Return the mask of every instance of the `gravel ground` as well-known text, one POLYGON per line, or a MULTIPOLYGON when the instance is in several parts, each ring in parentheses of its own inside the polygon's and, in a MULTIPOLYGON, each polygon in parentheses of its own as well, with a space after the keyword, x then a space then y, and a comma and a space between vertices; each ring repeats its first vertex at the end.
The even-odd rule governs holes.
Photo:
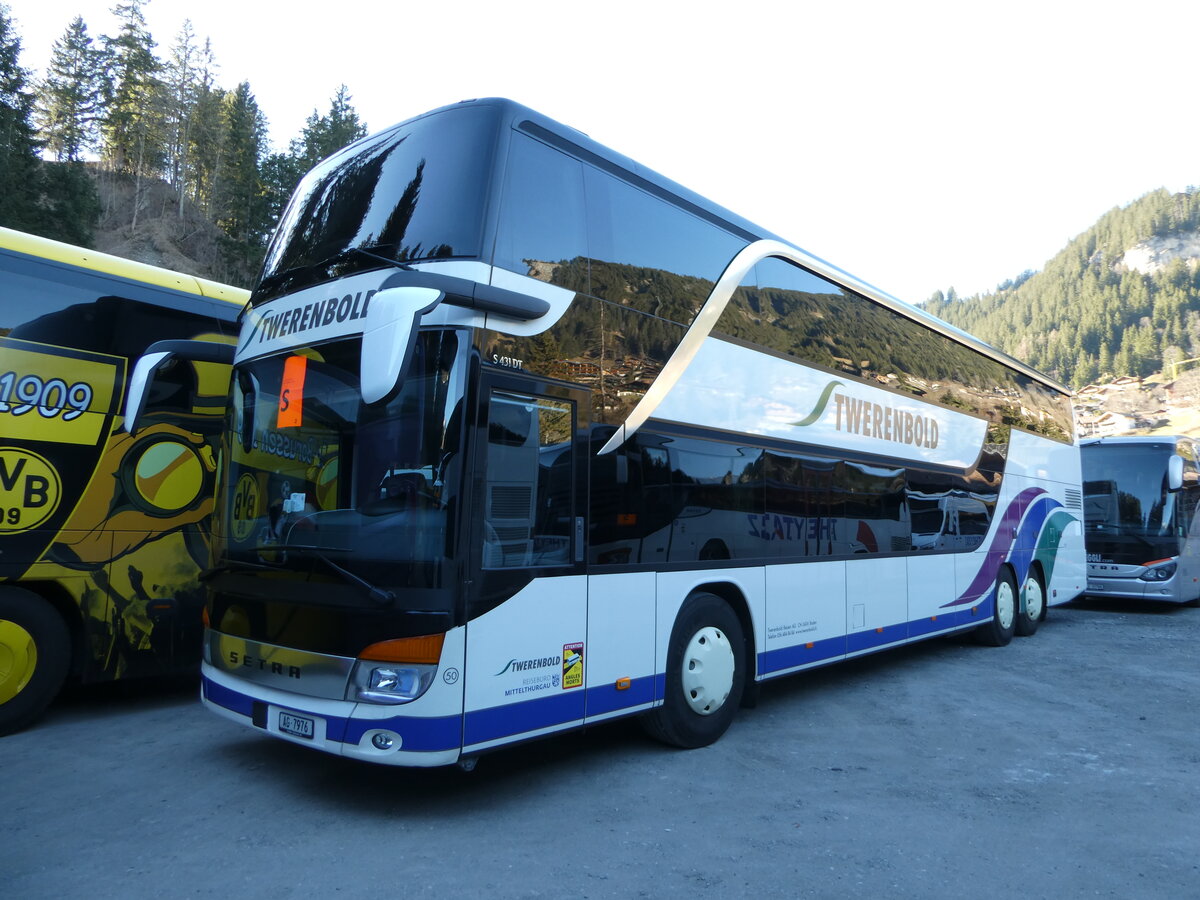
POLYGON ((1200 891, 1200 752, 1198 737, 1200 610, 1085 601, 1054 609, 1037 635, 996 650, 958 639, 932 641, 771 683, 716 746, 681 752, 655 745, 630 721, 536 742, 483 757, 474 772, 394 770, 326 756, 240 729, 200 708, 194 682, 78 690, 61 700, 40 725, 0 742, 0 897, 306 897, 320 895, 407 897, 727 897, 1193 897, 1200 891))

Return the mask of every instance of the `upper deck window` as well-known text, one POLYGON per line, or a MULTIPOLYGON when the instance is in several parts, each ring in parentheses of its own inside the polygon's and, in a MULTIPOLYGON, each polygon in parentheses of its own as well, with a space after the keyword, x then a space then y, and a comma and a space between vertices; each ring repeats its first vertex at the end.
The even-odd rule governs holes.
POLYGON ((669 201, 517 132, 513 134, 495 256, 496 265, 685 325, 690 324, 728 263, 747 241, 669 201))

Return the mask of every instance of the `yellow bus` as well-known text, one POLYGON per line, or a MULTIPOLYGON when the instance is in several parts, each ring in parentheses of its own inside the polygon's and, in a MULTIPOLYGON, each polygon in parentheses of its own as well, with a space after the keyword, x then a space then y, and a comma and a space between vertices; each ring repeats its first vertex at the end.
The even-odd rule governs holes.
POLYGON ((66 681, 93 682, 183 670, 197 665, 201 648, 203 594, 198 577, 207 560, 218 435, 228 386, 228 366, 187 362, 158 374, 138 429, 131 434, 121 428, 121 409, 132 365, 150 344, 163 339, 194 339, 232 344, 247 291, 0 227, 0 735, 20 729, 42 714, 66 681))

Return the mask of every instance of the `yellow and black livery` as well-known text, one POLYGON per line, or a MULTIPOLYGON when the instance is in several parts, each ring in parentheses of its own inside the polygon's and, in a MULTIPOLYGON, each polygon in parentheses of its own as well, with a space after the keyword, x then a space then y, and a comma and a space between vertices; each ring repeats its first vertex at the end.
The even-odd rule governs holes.
POLYGON ((0 228, 0 735, 21 728, 41 714, 69 675, 87 682, 178 671, 195 665, 200 654, 202 592, 197 578, 207 559, 216 452, 228 385, 228 366, 185 362, 159 377, 135 432, 121 430, 121 410, 134 362, 151 343, 175 338, 235 343, 236 320, 249 294, 237 288, 0 228))

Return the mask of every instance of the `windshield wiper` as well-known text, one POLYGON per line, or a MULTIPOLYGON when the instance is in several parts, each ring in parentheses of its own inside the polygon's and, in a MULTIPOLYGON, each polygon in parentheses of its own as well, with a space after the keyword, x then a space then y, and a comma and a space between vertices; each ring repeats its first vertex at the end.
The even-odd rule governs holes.
POLYGON ((361 589, 372 602, 379 606, 394 603, 396 598, 393 592, 376 586, 329 559, 323 552, 349 552, 349 548, 335 547, 324 547, 302 544, 280 544, 276 545, 263 545, 254 548, 256 552, 272 552, 277 551, 296 552, 301 555, 317 559, 348 583, 361 589))
POLYGON ((389 266, 413 272, 413 267, 398 260, 379 255, 375 251, 392 245, 369 245, 349 247, 317 262, 293 267, 269 276, 260 283, 256 292, 273 290, 294 279, 327 271, 331 267, 356 257, 362 257, 389 266))
POLYGON ((202 570, 197 577, 201 582, 206 582, 219 575, 240 569, 262 570, 275 568, 266 564, 239 560, 227 560, 219 565, 202 570))

